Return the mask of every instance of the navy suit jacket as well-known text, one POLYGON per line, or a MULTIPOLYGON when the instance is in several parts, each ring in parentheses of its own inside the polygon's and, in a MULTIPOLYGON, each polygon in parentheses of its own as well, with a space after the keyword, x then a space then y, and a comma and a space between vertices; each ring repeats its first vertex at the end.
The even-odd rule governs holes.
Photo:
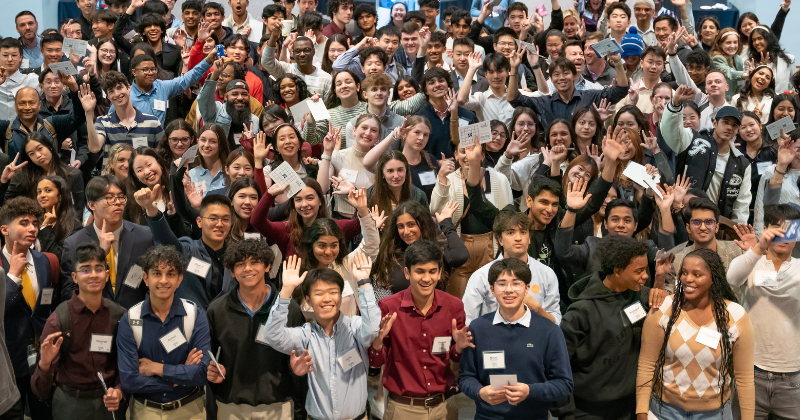
MULTIPOLYGON (((131 267, 138 263, 142 255, 155 244, 149 228, 124 220, 119 242, 118 261, 116 265, 116 292, 113 291, 109 280, 103 291, 103 297, 110 299, 126 309, 144 300, 148 290, 144 282, 140 281, 138 287, 134 288, 124 285, 127 274, 131 267)), ((93 225, 88 225, 65 240, 61 260, 61 297, 63 301, 69 300, 78 288, 71 277, 74 267, 74 253, 78 246, 90 243, 100 244, 93 225)))
MULTIPOLYGON (((27 350, 29 345, 35 344, 35 340, 42 334, 45 323, 55 306, 51 304, 45 305, 41 304, 42 290, 52 287, 51 282, 50 263, 48 257, 42 253, 31 249, 39 291, 36 304, 32 310, 27 304, 22 294, 22 286, 16 284, 7 274, 5 280, 6 284, 5 311, 4 325, 5 329, 5 342, 17 378, 29 375, 27 360, 27 350)), ((0 253, 3 268, 8 274, 9 264, 4 255, 0 253)), ((53 296, 53 303, 57 303, 57 297, 53 296)))

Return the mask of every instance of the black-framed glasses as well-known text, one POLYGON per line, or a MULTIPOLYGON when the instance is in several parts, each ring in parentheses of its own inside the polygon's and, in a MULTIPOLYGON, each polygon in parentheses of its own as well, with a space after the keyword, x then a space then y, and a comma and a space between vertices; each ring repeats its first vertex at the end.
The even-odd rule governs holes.
POLYGON ((175 144, 183 143, 187 143, 187 144, 191 142, 191 138, 189 137, 185 137, 179 138, 175 137, 171 137, 168 139, 170 143, 175 144))
POLYGON ((107 205, 112 206, 110 205, 115 205, 119 203, 124 204, 127 202, 127 196, 123 195, 118 195, 114 196, 109 196, 103 197, 102 201, 105 201, 107 205))
POLYGON ((693 228, 699 228, 704 225, 708 228, 713 228, 716 224, 716 220, 712 219, 704 219, 706 220, 698 219, 692 219, 690 222, 693 228))

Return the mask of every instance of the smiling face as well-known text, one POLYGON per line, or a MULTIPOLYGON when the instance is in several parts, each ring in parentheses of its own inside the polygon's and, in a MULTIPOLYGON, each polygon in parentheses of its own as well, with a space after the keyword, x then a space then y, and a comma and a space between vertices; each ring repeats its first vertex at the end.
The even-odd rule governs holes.
POLYGON ((691 128, 694 130, 699 130, 699 114, 692 109, 688 107, 684 107, 682 112, 683 126, 686 128, 691 128))
POLYGON ((557 214, 558 210, 559 200, 558 196, 549 191, 543 190, 534 198, 526 195, 526 201, 530 210, 530 214, 536 224, 543 226, 547 226, 554 218, 557 214))
POLYGON ((427 6, 423 6, 419 9, 426 14, 426 19, 425 26, 432 28, 436 27, 436 19, 439 14, 439 8, 434 8, 427 6))
POLYGON ((51 181, 47 179, 41 179, 37 185, 36 196, 37 201, 42 208, 48 211, 54 207, 57 207, 60 202, 61 197, 57 186, 51 181))
POLYGON ((338 316, 339 312, 339 306, 341 302, 341 291, 337 283, 325 281, 316 281, 311 287, 309 294, 305 300, 313 310, 317 321, 330 320, 338 316))
POLYGON ((296 62, 299 67, 304 68, 312 65, 312 61, 315 53, 314 45, 310 39, 308 40, 302 40, 296 41, 293 45, 293 56, 296 62))
POLYGON ((695 256, 690 256, 683 259, 680 275, 680 280, 683 287, 684 296, 687 300, 694 301, 706 296, 713 282, 710 270, 707 264, 702 258, 695 256))
POLYGON ((24 87, 18 91, 14 101, 16 113, 21 121, 29 125, 30 125, 37 119, 40 109, 40 103, 37 92, 34 88, 24 87))
POLYGON ((575 18, 571 16, 564 18, 564 26, 563 31, 566 37, 571 38, 576 36, 579 28, 579 24, 575 18))
POLYGON ((358 125, 354 131, 355 138, 359 149, 363 151, 369 150, 377 142, 380 132, 380 126, 377 120, 373 118, 366 118, 358 125))
POLYGON ((549 134, 549 142, 551 147, 559 146, 563 146, 567 148, 570 148, 572 144, 571 136, 568 125, 562 122, 558 122, 552 126, 549 134))
POLYGON ((256 260, 249 256, 246 261, 240 261, 235 264, 231 273, 232 277, 236 279, 239 284, 247 288, 252 288, 264 282, 264 274, 269 272, 271 266, 267 266, 262 262, 256 260))
POLYGON ((192 138, 191 134, 187 131, 183 130, 175 130, 170 133, 168 139, 169 145, 173 158, 177 158, 181 157, 190 146, 192 142, 192 138))
POLYGON ((153 61, 144 61, 139 63, 135 69, 133 69, 133 74, 135 78, 136 83, 141 86, 151 86, 154 82, 156 78, 157 73, 157 69, 153 61))
POLYGON ((157 25, 152 25, 147 27, 146 27, 143 34, 147 39, 150 43, 155 43, 162 39, 163 35, 163 32, 161 27, 157 25))
POLYGON ((293 104, 299 101, 296 83, 290 77, 286 77, 281 80, 279 87, 279 90, 281 97, 286 103, 293 104))
POLYGON ((152 189, 155 185, 160 183, 162 174, 162 169, 155 158, 147 155, 138 155, 134 158, 133 165, 134 173, 140 182, 152 189))
POLYGON ((36 165, 42 168, 49 168, 53 157, 50 149, 45 145, 34 140, 30 140, 25 147, 25 152, 30 160, 36 165))
POLYGON ((612 208, 606 219, 606 227, 609 233, 610 234, 614 234, 622 236, 632 236, 636 228, 636 224, 632 209, 626 206, 617 206, 612 208))
POLYGON ((413 85, 405 80, 401 80, 397 88, 397 92, 400 101, 405 100, 410 98, 416 94, 417 92, 413 85))
POLYGON ((648 4, 641 2, 635 4, 634 11, 634 15, 640 25, 646 23, 648 26, 654 15, 654 9, 648 6, 648 4))
POLYGON ((692 211, 690 220, 686 225, 687 230, 690 234, 690 237, 697 243, 705 246, 713 241, 715 235, 718 230, 718 224, 716 221, 714 212, 710 210, 700 209, 696 209, 692 211))
POLYGON ((591 47, 592 44, 597 43, 597 41, 593 39, 589 40, 586 40, 584 47, 584 52, 585 64, 590 66, 594 65, 596 61, 600 59, 591 47))
POLYGON ((254 209, 258 202, 258 191, 251 187, 241 189, 235 193, 231 200, 232 206, 237 216, 248 221, 254 209))
POLYGON ((168 299, 172 297, 182 281, 183 277, 179 270, 165 263, 159 263, 156 267, 152 267, 143 274, 143 280, 150 290, 150 295, 162 299, 168 299))
POLYGON ((409 280, 412 293, 424 299, 432 295, 441 276, 441 268, 438 262, 431 262, 414 265, 409 269, 404 266, 404 273, 407 280, 409 280))
POLYGON ((237 62, 241 64, 245 63, 249 57, 246 47, 240 39, 225 49, 225 56, 232 58, 237 62))
POLYGON ((490 143, 486 143, 486 149, 491 152, 496 152, 500 151, 505 144, 508 138, 506 132, 500 126, 492 127, 492 139, 490 143))
POLYGON ((576 66, 578 73, 582 72, 586 61, 584 56, 583 49, 579 46, 570 46, 565 48, 565 57, 576 66))
POLYGON ((64 86, 56 75, 51 72, 45 76, 43 83, 40 84, 40 88, 45 95, 48 101, 55 102, 62 94, 64 90, 64 86))
POLYGON ((761 139, 761 134, 762 126, 760 120, 750 117, 752 116, 743 115, 742 120, 742 124, 739 129, 739 134, 742 139, 743 140, 748 143, 756 141, 761 139))
POLYGON ((736 55, 738 50, 739 42, 738 37, 734 35, 726 35, 721 45, 723 51, 726 55, 731 56, 736 55))
POLYGON ((390 13, 391 16, 393 20, 400 22, 402 22, 403 19, 406 13, 406 9, 404 4, 400 3, 401 4, 395 3, 392 7, 390 13))
POLYGON ((546 50, 549 56, 554 60, 560 56, 561 49, 563 45, 563 42, 560 36, 549 36, 546 40, 546 50))
POLYGON ((99 44, 98 49, 98 59, 101 65, 105 66, 109 66, 116 61, 117 57, 117 52, 115 46, 109 42, 99 44))
POLYGON ((523 22, 528 19, 526 13, 521 10, 513 10, 509 15, 508 19, 510 27, 518 34, 521 30, 523 22))
POLYGON ((591 167, 588 165, 576 164, 570 169, 567 175, 569 182, 575 183, 578 179, 582 179, 587 183, 592 179, 591 167))
POLYGON ((108 277, 109 272, 106 269, 106 262, 103 260, 91 260, 85 262, 79 263, 75 271, 71 273, 73 281, 78 285, 79 293, 89 293, 93 294, 102 292, 108 277))
POLYGON ((420 227, 416 220, 408 213, 405 213, 397 217, 396 223, 396 227, 398 235, 407 245, 410 245, 418 240, 421 236, 421 232, 420 227))
POLYGON ((217 30, 221 27, 221 23, 224 17, 222 13, 218 10, 213 8, 208 8, 204 15, 204 21, 210 24, 210 30, 217 30))
POLYGON ((774 116, 775 122, 789 115, 793 121, 795 118, 795 114, 796 110, 793 102, 788 100, 782 100, 775 108, 774 112, 774 116))
POLYGON ((385 71, 385 65, 378 55, 372 54, 366 58, 362 66, 362 71, 365 75, 378 74, 383 74, 385 71))
POLYGON ((767 51, 767 42, 765 38, 760 31, 753 31, 751 34, 750 39, 754 49, 760 53, 767 51))
POLYGON ((200 12, 194 9, 187 8, 182 12, 181 16, 184 23, 187 28, 195 28, 198 26, 200 19, 200 12))
POLYGON ((496 279, 493 285, 490 286, 491 291, 497 302, 500 307, 507 310, 516 310, 520 308, 528 292, 530 285, 515 277, 513 273, 509 271, 503 271, 496 279))
POLYGON ((213 130, 207 130, 200 134, 198 141, 198 151, 205 161, 209 163, 215 161, 219 158, 219 140, 216 134, 213 130))
POLYGON ((129 160, 132 153, 133 152, 125 150, 118 153, 117 158, 115 162, 110 162, 109 164, 113 165, 113 170, 115 177, 123 181, 127 178, 128 174, 129 160))
POLYGON ((442 58, 445 51, 445 45, 440 42, 430 42, 428 49, 428 57, 430 62, 437 63, 442 62, 442 58))
POLYGON ((655 23, 654 27, 654 31, 657 39, 660 44, 666 44, 669 36, 674 32, 667 20, 662 20, 655 23))
POLYGON ((317 194, 313 188, 307 186, 303 188, 292 198, 295 210, 296 210, 299 216, 306 220, 312 221, 317 217, 321 203, 320 197, 317 194))
POLYGON ((16 18, 16 29, 20 36, 23 40, 29 42, 34 40, 38 31, 38 24, 36 21, 35 17, 28 15, 24 15, 16 18))
POLYGON ((6 74, 7 76, 16 73, 20 64, 21 64, 22 56, 21 51, 17 48, 0 48, 0 65, 5 68, 6 74))
POLYGON ((400 42, 407 54, 410 55, 416 54, 417 49, 419 45, 419 37, 418 33, 409 34, 401 33, 401 37, 400 42))
POLYGON ((457 45, 453 47, 453 64, 456 70, 464 71, 469 68, 469 64, 468 57, 474 51, 466 45, 457 45))
POLYGON ((751 77, 751 85, 755 93, 759 93, 768 87, 773 78, 773 74, 770 68, 766 67, 762 67, 755 72, 751 77))
POLYGON ((710 96, 724 96, 728 90, 729 86, 723 74, 718 72, 713 72, 708 74, 706 78, 706 93, 710 96))
POLYGON ((719 30, 712 20, 705 20, 701 26, 700 34, 703 42, 707 45, 711 45, 719 30))
POLYGON ((758 21, 750 19, 751 18, 744 18, 740 27, 741 32, 745 35, 743 36, 749 37, 751 34, 754 28, 760 24, 758 21))
POLYGON ((313 244, 313 253, 319 264, 319 267, 327 267, 335 261, 338 256, 340 248, 339 240, 335 236, 325 235, 318 238, 313 244))
POLYGON ((248 178, 253 176, 254 171, 253 166, 245 156, 241 156, 234 160, 230 165, 226 167, 226 174, 233 180, 241 178, 248 178))
POLYGON ((348 99, 352 97, 357 94, 358 90, 360 90, 360 84, 356 83, 356 82, 350 74, 346 72, 341 72, 336 75, 335 85, 334 89, 337 96, 341 99, 348 99))
POLYGON ((348 49, 343 45, 338 42, 331 42, 329 46, 328 53, 328 58, 333 62, 342 54, 348 49))
POLYGON ((46 64, 50 64, 54 63, 59 62, 63 55, 62 49, 63 43, 55 41, 57 42, 48 42, 42 45, 41 49, 44 61, 46 64))
POLYGON ((453 38, 457 39, 466 38, 468 34, 470 29, 470 25, 468 25, 465 19, 461 19, 457 22, 451 23, 451 27, 453 38))
POLYGON ((566 68, 556 67, 551 70, 551 80, 556 89, 560 92, 568 92, 572 89, 574 89, 574 74, 566 68))
POLYGON ((654 54, 648 54, 647 56, 641 59, 640 63, 644 74, 654 79, 660 77, 661 72, 664 70, 664 60, 660 57, 654 54))
POLYGON ((510 58, 512 54, 516 48, 516 41, 514 37, 508 36, 501 36, 498 40, 496 44, 494 44, 495 51, 502 53, 506 58, 510 58))
POLYGON ((637 121, 633 114, 629 112, 624 112, 619 114, 616 127, 630 129, 635 131, 639 131, 639 126, 637 121))
POLYGON ((614 273, 617 277, 617 279, 627 290, 640 291, 649 277, 647 273, 648 260, 646 255, 641 255, 633 258, 628 266, 623 269, 614 268, 614 273))
POLYGON ((518 138, 524 134, 536 135, 536 124, 534 120, 527 114, 520 114, 514 124, 514 132, 518 138))
POLYGON ((226 239, 230 231, 231 225, 231 208, 225 205, 219 204, 211 204, 206 207, 197 219, 197 223, 202 232, 202 237, 205 243, 221 243, 226 239))
POLYGON ((283 126, 275 133, 276 149, 286 161, 289 158, 296 157, 300 149, 300 141, 295 130, 290 126, 283 126))

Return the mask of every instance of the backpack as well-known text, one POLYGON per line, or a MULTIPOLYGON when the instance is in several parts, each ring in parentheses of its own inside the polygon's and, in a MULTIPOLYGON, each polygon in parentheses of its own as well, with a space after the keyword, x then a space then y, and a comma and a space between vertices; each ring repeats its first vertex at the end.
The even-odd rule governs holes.
MULTIPOLYGON (((53 140, 55 149, 59 150, 60 146, 54 143, 57 142, 57 134, 55 128, 50 121, 45 118, 43 121, 43 125, 52 138, 53 140)), ((13 135, 12 125, 10 123, 5 133, 5 150, 7 151, 10 144, 9 143, 13 135)))
MULTIPOLYGON (((197 314, 197 308, 194 303, 186 299, 181 299, 185 310, 187 314, 183 320, 184 335, 188 343, 191 339, 192 334, 197 314)), ((141 310, 144 302, 140 302, 130 308, 128 312, 129 316, 129 320, 141 320, 141 310)), ((137 349, 141 346, 143 328, 140 322, 139 325, 131 325, 137 348, 137 349)))
MULTIPOLYGON (((65 358, 69 353, 72 342, 72 326, 68 308, 68 300, 58 305, 55 312, 62 333, 63 341, 59 351, 62 360, 66 360, 65 358)), ((123 308, 111 300, 103 297, 104 304, 109 308, 110 314, 110 320, 113 327, 113 337, 116 337, 119 322, 125 311, 123 308)))

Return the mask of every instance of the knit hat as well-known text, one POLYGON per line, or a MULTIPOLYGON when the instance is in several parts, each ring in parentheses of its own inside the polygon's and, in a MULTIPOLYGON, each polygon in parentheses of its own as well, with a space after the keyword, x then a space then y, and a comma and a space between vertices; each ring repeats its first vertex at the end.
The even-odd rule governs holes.
POLYGON ((638 33, 637 27, 631 27, 626 35, 623 37, 621 45, 622 49, 621 57, 624 58, 634 56, 640 56, 642 53, 645 47, 642 37, 638 33))

